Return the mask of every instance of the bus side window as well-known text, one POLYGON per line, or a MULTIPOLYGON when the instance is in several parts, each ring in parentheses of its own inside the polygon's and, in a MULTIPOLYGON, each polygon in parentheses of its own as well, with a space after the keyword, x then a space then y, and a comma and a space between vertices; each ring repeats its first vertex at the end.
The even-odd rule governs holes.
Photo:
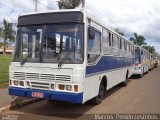
POLYGON ((135 52, 134 53, 135 49, 134 45, 132 45, 132 46, 132 55, 134 58, 135 52))
POLYGON ((128 44, 126 40, 125 41, 124 43, 125 47, 125 58, 127 56, 128 52, 128 44))
POLYGON ((109 45, 111 48, 112 44, 112 39, 110 31, 109 33, 109 45))
POLYGON ((128 41, 126 41, 127 49, 128 54, 129 52, 129 45, 128 41))
POLYGON ((100 50, 101 52, 100 48, 101 38, 101 33, 100 32, 95 30, 95 38, 93 39, 88 39, 88 63, 95 63, 97 59, 100 55, 100 50))
POLYGON ((127 51, 127 47, 126 40, 124 40, 124 47, 125 51, 127 51))
POLYGON ((119 48, 119 37, 118 36, 114 34, 113 37, 113 47, 119 48))
POLYGON ((119 38, 119 48, 122 49, 122 40, 123 39, 119 38))
POLYGON ((129 42, 129 53, 131 56, 131 44, 129 42))
POLYGON ((111 40, 112 38, 111 42, 111 46, 114 47, 113 42, 114 44, 114 36, 113 38, 114 35, 112 33, 111 37, 112 35, 111 40))
POLYGON ((124 39, 121 39, 121 45, 123 51, 124 49, 124 39))
POLYGON ((109 46, 109 40, 110 36, 108 35, 110 35, 108 31, 104 29, 103 30, 103 46, 109 46))
POLYGON ((102 42, 103 49, 103 53, 106 54, 111 54, 111 33, 109 32, 105 29, 103 29, 103 44, 102 42))

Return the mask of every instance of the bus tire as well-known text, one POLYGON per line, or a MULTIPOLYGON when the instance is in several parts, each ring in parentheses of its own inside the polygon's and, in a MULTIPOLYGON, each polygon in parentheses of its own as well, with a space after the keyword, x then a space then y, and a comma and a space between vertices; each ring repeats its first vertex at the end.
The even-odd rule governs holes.
POLYGON ((140 78, 142 78, 144 74, 144 67, 141 75, 140 73, 140 78))
POLYGON ((149 66, 146 73, 148 74, 149 68, 149 66))
POLYGON ((124 80, 121 84, 122 87, 126 87, 128 83, 128 70, 126 75, 125 82, 124 80))
POLYGON ((148 71, 146 71, 146 74, 148 74, 148 71))
POLYGON ((91 100, 91 103, 95 105, 99 105, 102 101, 104 97, 105 93, 105 84, 104 86, 103 82, 101 82, 99 88, 99 90, 98 95, 91 100))
POLYGON ((140 78, 144 77, 143 76, 143 74, 140 74, 140 78))

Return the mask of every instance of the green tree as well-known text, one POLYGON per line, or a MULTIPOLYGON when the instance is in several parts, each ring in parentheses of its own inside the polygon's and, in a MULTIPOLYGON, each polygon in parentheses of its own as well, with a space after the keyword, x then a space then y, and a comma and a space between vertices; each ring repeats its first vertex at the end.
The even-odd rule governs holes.
POLYGON ((134 33, 134 37, 131 37, 130 40, 131 41, 136 45, 143 46, 141 45, 146 45, 145 40, 145 38, 141 35, 136 34, 138 33, 134 33))
POLYGON ((11 42, 15 41, 15 37, 14 33, 16 32, 13 32, 13 28, 11 23, 10 23, 4 19, 3 22, 3 28, 0 29, 0 37, 2 37, 4 39, 3 44, 4 51, 3 49, 4 54, 6 54, 6 48, 8 44, 7 40, 11 41, 11 42))
POLYGON ((3 29, 1 27, 0 30, 0 37, 3 37, 3 32, 2 34, 3 29))
POLYGON ((151 53, 155 53, 155 49, 154 46, 146 45, 142 46, 142 47, 147 50, 151 53))
POLYGON ((120 32, 119 28, 116 28, 115 31, 116 32, 123 36, 125 36, 125 35, 121 30, 120 32))
POLYGON ((79 6, 82 2, 82 0, 60 0, 60 2, 58 2, 59 9, 74 9, 79 6))

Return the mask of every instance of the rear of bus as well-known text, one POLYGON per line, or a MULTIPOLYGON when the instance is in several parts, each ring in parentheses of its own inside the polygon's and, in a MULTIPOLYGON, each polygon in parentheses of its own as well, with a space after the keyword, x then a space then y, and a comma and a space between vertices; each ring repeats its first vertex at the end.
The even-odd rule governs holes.
POLYGON ((150 68, 149 56, 149 52, 145 50, 139 46, 136 46, 135 49, 135 57, 134 66, 133 64, 134 70, 133 75, 139 75, 141 77, 145 74, 143 73, 148 73, 148 72, 150 68))
POLYGON ((133 64, 134 70, 133 75, 142 75, 142 66, 141 61, 142 63, 141 58, 141 51, 140 47, 136 46, 135 49, 135 57, 134 66, 133 64))
POLYGON ((149 62, 150 66, 150 69, 151 71, 154 67, 155 62, 154 61, 154 56, 151 52, 150 54, 150 58, 149 62))

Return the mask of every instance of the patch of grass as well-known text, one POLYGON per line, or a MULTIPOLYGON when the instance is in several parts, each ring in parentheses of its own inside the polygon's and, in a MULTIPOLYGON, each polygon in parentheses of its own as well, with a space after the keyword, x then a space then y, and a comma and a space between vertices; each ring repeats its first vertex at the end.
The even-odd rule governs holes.
POLYGON ((9 71, 9 65, 12 59, 12 55, 8 55, 6 54, 7 55, 0 54, 0 87, 6 87, 8 84, 9 75, 8 77, 9 71))

